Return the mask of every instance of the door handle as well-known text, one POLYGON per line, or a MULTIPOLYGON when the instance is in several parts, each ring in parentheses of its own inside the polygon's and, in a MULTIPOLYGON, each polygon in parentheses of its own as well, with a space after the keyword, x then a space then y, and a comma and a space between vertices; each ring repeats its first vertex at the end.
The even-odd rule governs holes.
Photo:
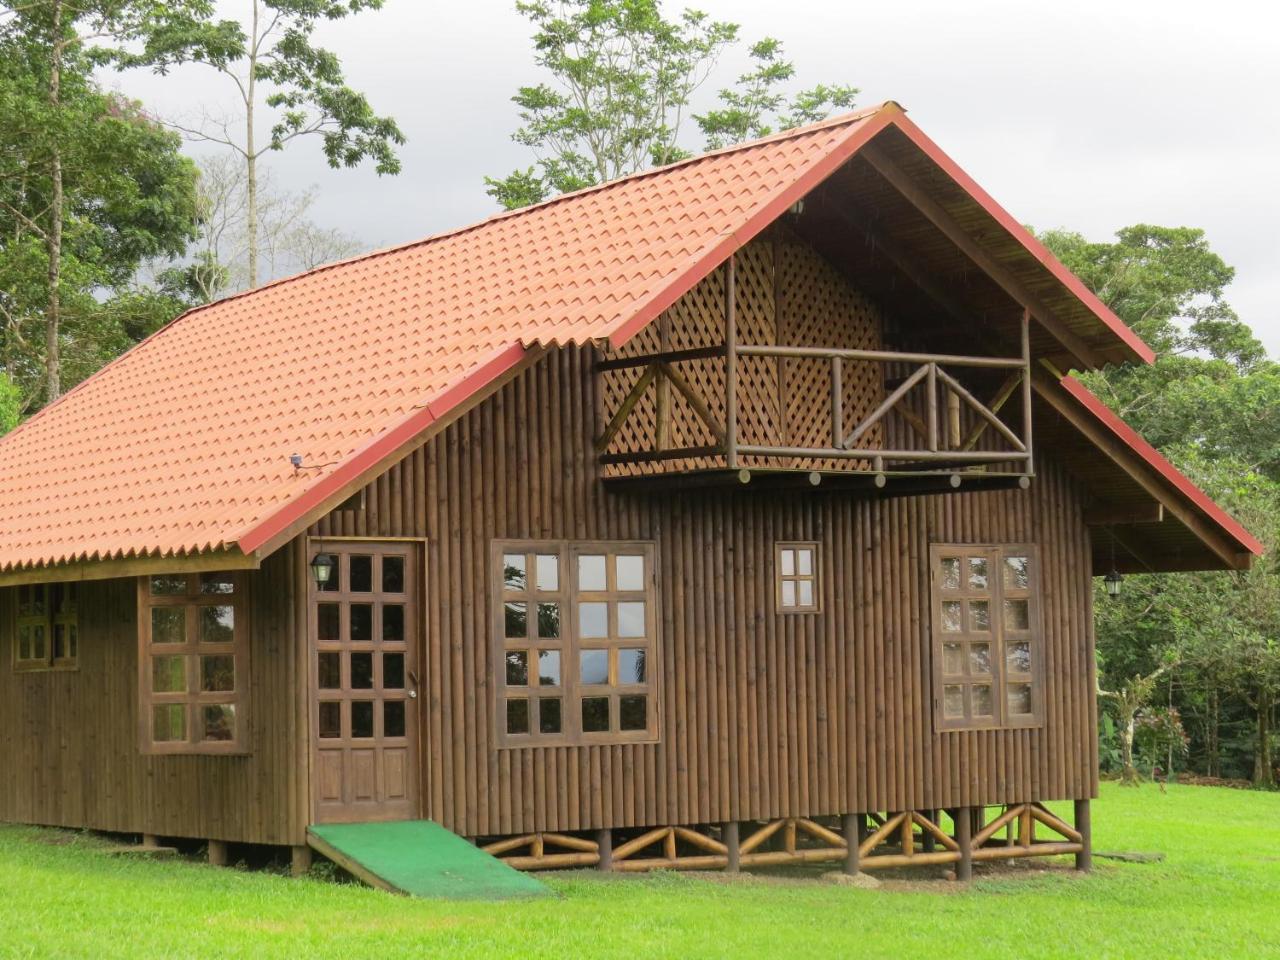
POLYGON ((413 671, 409 671, 408 676, 411 682, 412 686, 407 695, 411 699, 417 699, 417 688, 419 684, 418 678, 413 671))

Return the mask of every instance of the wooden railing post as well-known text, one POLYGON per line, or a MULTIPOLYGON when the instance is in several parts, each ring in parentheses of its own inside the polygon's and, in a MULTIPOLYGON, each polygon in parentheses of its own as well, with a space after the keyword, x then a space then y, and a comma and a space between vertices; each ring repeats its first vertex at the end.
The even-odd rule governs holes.
POLYGON ((1075 867, 1078 871, 1089 872, 1092 868, 1092 856, 1090 800, 1086 798, 1074 800, 1074 814, 1075 829, 1080 835, 1081 850, 1075 855, 1075 867))
POLYGON ((842 361, 840 356, 835 355, 831 357, 831 391, 833 447, 840 448, 844 446, 843 413, 842 361))
POLYGON ((1024 309, 1021 326, 1021 358, 1023 362, 1022 387, 1023 422, 1023 442, 1026 452, 1024 471, 1028 474, 1034 474, 1032 431, 1032 392, 1031 375, 1030 320, 1031 314, 1029 309, 1024 309))
POLYGON ((972 877, 972 809, 968 807, 957 807, 953 813, 956 843, 959 847, 960 857, 956 864, 956 878, 960 881, 969 881, 972 877))
POLYGON ((736 278, 736 254, 731 254, 727 260, 725 286, 725 355, 726 429, 725 448, 726 466, 730 469, 737 468, 737 446, 738 442, 737 423, 738 390, 737 361, 736 278))
POLYGON ((938 420, 937 397, 937 364, 931 361, 927 366, 927 392, 926 403, 927 425, 927 444, 929 452, 938 452, 938 420))

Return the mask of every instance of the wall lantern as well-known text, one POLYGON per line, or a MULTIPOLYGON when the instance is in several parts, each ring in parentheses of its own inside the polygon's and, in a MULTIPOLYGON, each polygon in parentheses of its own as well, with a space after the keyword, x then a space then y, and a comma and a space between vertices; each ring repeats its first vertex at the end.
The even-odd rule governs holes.
POLYGON ((321 587, 330 581, 334 568, 333 557, 327 554, 321 553, 315 556, 311 562, 310 568, 313 579, 317 587, 321 587))
POLYGON ((1111 571, 1105 576, 1104 581, 1107 595, 1111 598, 1115 598, 1120 595, 1123 578, 1121 574, 1113 567, 1111 571))

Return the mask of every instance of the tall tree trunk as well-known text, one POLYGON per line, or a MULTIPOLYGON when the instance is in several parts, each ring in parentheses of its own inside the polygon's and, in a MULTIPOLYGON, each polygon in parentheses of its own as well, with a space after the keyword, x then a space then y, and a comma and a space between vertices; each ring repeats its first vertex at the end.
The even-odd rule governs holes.
POLYGON ((256 167, 257 156, 254 131, 256 70, 259 38, 258 32, 259 10, 258 0, 253 0, 252 23, 248 60, 248 74, 245 100, 246 108, 246 182, 248 253, 248 285, 251 290, 258 285, 259 238, 258 233, 258 187, 256 167))
MULTIPOLYGON (((46 233, 47 274, 48 290, 45 323, 46 355, 45 359, 46 401, 51 403, 61 395, 59 335, 60 331, 60 281, 63 226, 63 173, 61 159, 61 145, 55 138, 50 161, 51 190, 49 214, 49 227, 46 233)), ((50 105, 56 115, 60 102, 60 77, 63 55, 62 18, 63 0, 55 0, 52 10, 52 42, 48 96, 50 105)))
POLYGON ((1275 773, 1271 745, 1271 713, 1274 706, 1270 691, 1264 688, 1259 691, 1256 703, 1257 719, 1257 742, 1255 752, 1255 765, 1253 780, 1255 786, 1270 788, 1276 786, 1275 773))

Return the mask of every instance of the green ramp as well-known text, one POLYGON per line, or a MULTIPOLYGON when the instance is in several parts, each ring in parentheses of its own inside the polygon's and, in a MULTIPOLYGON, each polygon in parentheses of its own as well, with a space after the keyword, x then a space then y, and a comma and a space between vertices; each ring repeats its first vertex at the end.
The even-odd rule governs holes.
POLYGON ((369 885, 394 893, 430 898, 494 900, 546 896, 553 892, 536 878, 512 868, 432 821, 415 820, 374 823, 312 825, 308 830, 308 845, 369 885))

